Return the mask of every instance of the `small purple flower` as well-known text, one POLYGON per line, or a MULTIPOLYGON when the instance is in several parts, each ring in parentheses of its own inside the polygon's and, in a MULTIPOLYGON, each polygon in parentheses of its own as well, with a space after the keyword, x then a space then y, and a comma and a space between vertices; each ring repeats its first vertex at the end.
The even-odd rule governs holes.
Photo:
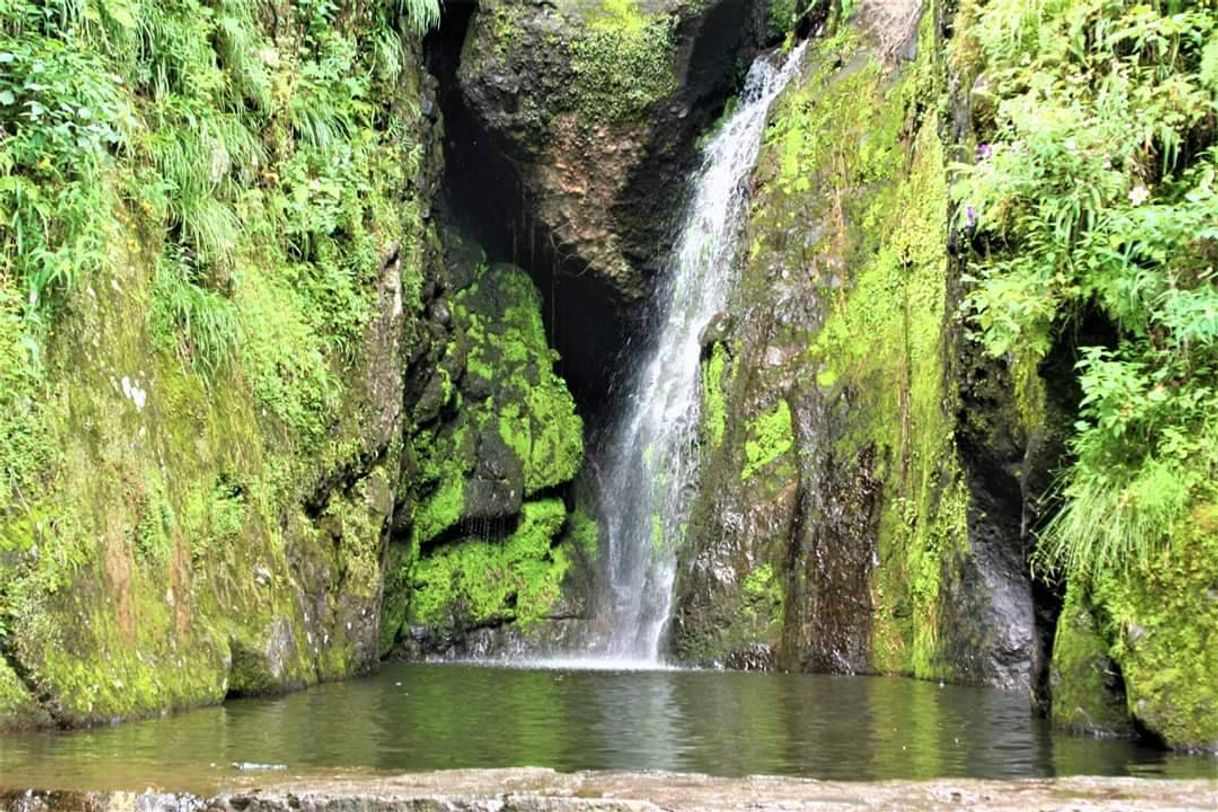
POLYGON ((990 159, 993 155, 993 148, 987 143, 981 143, 976 150, 976 157, 978 161, 982 161, 990 159))
POLYGON ((976 212, 973 205, 969 204, 966 208, 966 228, 970 229, 970 230, 974 228, 977 222, 976 212))

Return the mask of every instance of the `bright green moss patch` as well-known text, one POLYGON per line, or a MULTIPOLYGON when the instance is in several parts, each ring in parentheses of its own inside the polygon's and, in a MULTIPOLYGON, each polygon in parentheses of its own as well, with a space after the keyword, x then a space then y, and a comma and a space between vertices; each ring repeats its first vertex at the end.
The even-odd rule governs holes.
POLYGON ((561 500, 550 499, 523 505, 519 526, 505 541, 490 541, 473 538, 445 546, 416 564, 412 576, 414 590, 410 603, 410 615, 416 622, 435 627, 454 625, 467 626, 507 620, 525 624, 541 618, 559 598, 561 584, 570 564, 567 551, 552 544, 566 521, 566 510, 561 500))
POLYGON ((564 381, 553 370, 558 355, 550 349, 541 316, 542 297, 526 273, 510 266, 499 265, 481 270, 474 285, 456 297, 467 344, 467 371, 491 381, 494 393, 490 402, 482 407, 497 415, 499 435, 520 459, 524 473, 524 493, 526 497, 574 478, 583 463, 583 425, 564 381))
POLYGON ((419 496, 414 509, 414 538, 419 542, 426 542, 459 522, 464 508, 464 492, 473 453, 472 436, 468 427, 461 425, 452 430, 439 430, 423 434, 415 444, 417 468, 412 486, 419 496))
POLYGON ((479 247, 452 233, 453 255, 468 255, 469 275, 451 298, 453 336, 443 352, 434 396, 412 438, 413 476, 403 484, 402 498, 412 503, 410 544, 393 545, 382 616, 381 649, 391 645, 398 630, 409 624, 448 629, 503 622, 529 623, 540 618, 557 600, 573 554, 589 557, 596 551, 596 522, 578 512, 569 519, 561 499, 536 499, 572 482, 583 464, 583 424, 565 382, 553 369, 558 355, 550 348, 541 315, 543 299, 526 272, 507 264, 488 265, 479 247), (517 527, 506 540, 471 537, 478 528, 512 526, 517 527))
POLYGON ((1213 633, 1218 627, 1218 602, 1214 596, 1214 584, 1218 582, 1218 510, 1212 503, 1194 507, 1188 519, 1179 525, 1168 548, 1150 565, 1134 569, 1126 575, 1098 578, 1093 585, 1093 601, 1104 614, 1110 657, 1120 666, 1125 682, 1129 713, 1175 747, 1218 751, 1218 652, 1213 633))
POLYGON ((702 380, 702 405, 701 424, 704 435, 712 450, 723 442, 727 424, 727 401, 724 388, 731 375, 730 363, 727 348, 722 342, 716 342, 712 349, 710 358, 703 361, 701 368, 702 380))
MULTIPOLYGON (((447 352, 464 363, 461 386, 485 393, 484 397, 467 399, 451 418, 419 434, 414 445, 418 466, 415 484, 414 539, 423 544, 457 524, 468 510, 480 509, 467 492, 472 478, 505 478, 503 488, 515 492, 518 501, 574 479, 583 464, 583 424, 564 380, 553 371, 557 356, 549 346, 541 316, 541 296, 527 274, 511 265, 479 266, 472 284, 455 295, 453 310, 456 339, 447 352), (485 457, 497 453, 485 445, 487 429, 494 431, 516 463, 496 462, 489 471, 485 457)), ((445 403, 458 395, 450 382, 445 403)), ((442 367, 443 380, 452 381, 452 374, 442 367)))
POLYGON ((571 65, 577 79, 569 92, 572 106, 594 122, 627 120, 640 117, 650 104, 676 90, 672 33, 673 19, 666 14, 648 15, 640 9, 638 0, 605 0, 599 12, 593 14, 580 36, 571 42, 571 65))
POLYGON ((1053 647, 1050 677, 1051 701, 1051 719, 1056 726, 1078 733, 1132 733, 1130 720, 1118 667, 1109 656, 1109 645, 1095 611, 1088 606, 1081 585, 1075 584, 1068 588, 1065 603, 1058 619, 1053 647))
POLYGON ((784 612, 783 608, 784 598, 781 582, 769 564, 763 564, 750 571, 741 582, 741 594, 743 599, 745 616, 743 620, 751 626, 761 627, 765 630, 760 639, 773 640, 777 638, 784 612))
POLYGON ((794 446, 794 437, 790 407, 786 400, 780 400, 773 409, 760 415, 747 426, 747 439, 745 443, 745 463, 742 473, 742 479, 747 481, 764 468, 790 452, 794 446))

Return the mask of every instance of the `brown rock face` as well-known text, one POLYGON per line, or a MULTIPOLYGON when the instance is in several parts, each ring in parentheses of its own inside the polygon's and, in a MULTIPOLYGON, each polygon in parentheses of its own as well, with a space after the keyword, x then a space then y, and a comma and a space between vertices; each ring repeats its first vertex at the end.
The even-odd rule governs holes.
POLYGON ((759 4, 749 0, 592 0, 546 4, 517 0, 482 0, 470 21, 458 68, 463 103, 486 137, 477 140, 502 153, 513 167, 523 191, 525 218, 543 232, 545 241, 568 274, 589 274, 627 303, 643 297, 647 278, 665 254, 664 239, 694 157, 693 140, 708 126, 731 89, 736 58, 755 47, 759 4))

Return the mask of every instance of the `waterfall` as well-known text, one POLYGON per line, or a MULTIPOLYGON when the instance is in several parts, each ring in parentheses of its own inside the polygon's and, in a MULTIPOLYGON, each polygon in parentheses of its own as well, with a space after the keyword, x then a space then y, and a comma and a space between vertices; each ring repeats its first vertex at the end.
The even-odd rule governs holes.
POLYGON ((738 105, 706 147, 702 165, 692 179, 690 199, 658 295, 660 305, 658 334, 630 387, 625 412, 605 448, 606 477, 602 508, 605 525, 603 597, 597 612, 597 625, 608 632, 600 654, 613 659, 656 662, 671 608, 677 548, 682 539, 697 478, 700 399, 700 334, 713 317, 725 308, 737 281, 737 244, 747 204, 746 181, 756 161, 770 105, 798 70, 804 48, 801 43, 782 61, 765 54, 751 66, 738 105))

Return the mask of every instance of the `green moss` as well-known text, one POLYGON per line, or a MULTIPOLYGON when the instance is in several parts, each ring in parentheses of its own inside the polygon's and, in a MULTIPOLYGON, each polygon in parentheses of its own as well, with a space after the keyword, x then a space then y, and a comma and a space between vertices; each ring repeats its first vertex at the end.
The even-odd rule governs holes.
POLYGON ((460 425, 449 433, 429 433, 421 436, 416 444, 418 467, 413 485, 420 495, 414 507, 413 534, 416 543, 425 543, 459 522, 463 512, 465 487, 473 454, 473 436, 468 425, 460 425))
POLYGON ((1119 670, 1108 654, 1110 646, 1104 638, 1101 624, 1094 611, 1088 605, 1082 586, 1074 584, 1068 588, 1065 602, 1057 623, 1052 655, 1050 679, 1052 721, 1057 726, 1076 733, 1131 734, 1132 730, 1119 670))
POLYGON ((596 519, 582 509, 577 509, 570 514, 564 540, 569 540, 573 549, 580 551, 589 561, 595 557, 599 543, 599 527, 596 519))
POLYGON ((673 63, 672 18, 664 14, 654 15, 643 13, 637 0, 605 0, 599 13, 594 14, 580 36, 570 43, 571 65, 576 79, 570 90, 570 104, 589 121, 598 122, 630 120, 642 116, 649 105, 676 90, 676 79, 673 63))
POLYGON ((0 731, 17 728, 40 726, 50 723, 50 717, 37 703, 4 658, 0 656, 0 731))
MULTIPOLYGON (((40 178, 44 193, 76 195, 73 206, 51 207, 46 233, 76 283, 45 287, 58 306, 32 312, 28 257, 0 251, 0 576, 0 633, 12 660, 62 723, 94 722, 217 701, 228 691, 275 690, 350 673, 367 665, 371 616, 378 600, 384 521, 392 510, 393 477, 368 461, 399 458, 400 440, 386 420, 400 386, 395 347, 421 307, 420 126, 418 72, 406 62, 410 45, 376 8, 337 25, 314 19, 315 4, 291 8, 291 25, 274 29, 241 1, 206 10, 196 2, 138 4, 140 44, 98 22, 51 34, 52 22, 20 28, 62 40, 96 76, 78 73, 70 84, 111 81, 124 103, 102 119, 123 129, 120 140, 40 178), (74 220, 87 200, 86 234, 74 220), (399 261, 386 266, 384 252, 392 244, 399 261)), ((3 157, 5 180, 28 173, 3 157)))
POLYGON ((701 367, 702 379, 702 406, 701 425, 711 451, 723 442, 727 423, 727 401, 724 388, 731 373, 727 347, 721 342, 716 342, 712 349, 710 358, 704 361, 701 367))
POLYGON ((760 471, 791 452, 794 446, 794 437, 790 407, 786 400, 781 400, 769 411, 760 415, 747 426, 747 439, 745 443, 745 463, 742 473, 742 479, 747 481, 760 471))
POLYGON ((1118 664, 1124 677, 1129 713, 1173 747, 1218 751, 1218 646, 1214 645, 1213 632, 1218 626, 1218 604, 1213 591, 1218 579, 1218 506, 1204 504, 1193 509, 1189 518, 1178 527, 1168 548, 1151 563, 1124 576, 1103 576, 1092 588, 1093 600, 1105 616, 1105 636, 1110 642, 1109 656, 1118 664))
POLYGON ((435 627, 453 625, 468 626, 506 620, 526 624, 542 617, 559 598, 561 584, 570 563, 566 550, 552 545, 566 522, 566 510, 560 499, 527 503, 523 506, 519 525, 509 538, 502 542, 470 539, 447 545, 417 563, 412 572, 413 591, 409 613, 416 622, 435 627))
MULTIPOLYGON (((870 660, 875 670, 934 678, 969 678, 955 668, 970 656, 951 649, 956 608, 966 597, 958 576, 968 557, 968 497, 953 443, 953 393, 943 387, 947 378, 947 211, 946 161, 939 135, 938 101, 942 90, 940 58, 934 46, 919 47, 917 61, 895 73, 877 59, 862 37, 845 26, 807 55, 803 80, 792 84, 776 105, 759 162, 761 185, 752 218, 748 265, 756 269, 785 268, 807 280, 788 295, 814 297, 822 317, 818 329, 775 328, 774 346, 806 347, 780 384, 783 392, 811 368, 815 399, 849 403, 830 428, 835 438, 832 456, 848 467, 841 476, 878 485, 877 566, 871 574, 870 660)), ((746 275, 746 298, 767 302, 775 282, 764 273, 746 275)), ((933 14, 925 14, 919 35, 926 44, 934 41, 933 14)), ((746 472, 762 446, 746 450, 746 472)))
POLYGON ((741 593, 749 625, 765 627, 766 631, 762 639, 772 640, 776 638, 784 613, 784 595, 781 583, 770 564, 763 564, 748 572, 741 584, 741 593))
MULTIPOLYGON (((5 525, 5 518, 15 522, 23 512, 27 514, 40 489, 40 474, 50 463, 53 453, 52 439, 46 420, 41 417, 44 384, 39 366, 39 347, 22 318, 22 305, 15 290, 0 275, 0 529, 5 525)), ((0 552, 25 542, 19 533, 9 536, 0 533, 0 552)))
POLYGON ((524 497, 573 479, 583 463, 583 425, 564 381, 553 371, 557 355, 550 349, 541 316, 541 295, 526 273, 507 265, 479 269, 475 283, 456 296, 458 317, 468 346, 466 357, 467 372, 492 382, 493 396, 471 420, 480 421, 494 415, 501 438, 522 462, 524 497))

